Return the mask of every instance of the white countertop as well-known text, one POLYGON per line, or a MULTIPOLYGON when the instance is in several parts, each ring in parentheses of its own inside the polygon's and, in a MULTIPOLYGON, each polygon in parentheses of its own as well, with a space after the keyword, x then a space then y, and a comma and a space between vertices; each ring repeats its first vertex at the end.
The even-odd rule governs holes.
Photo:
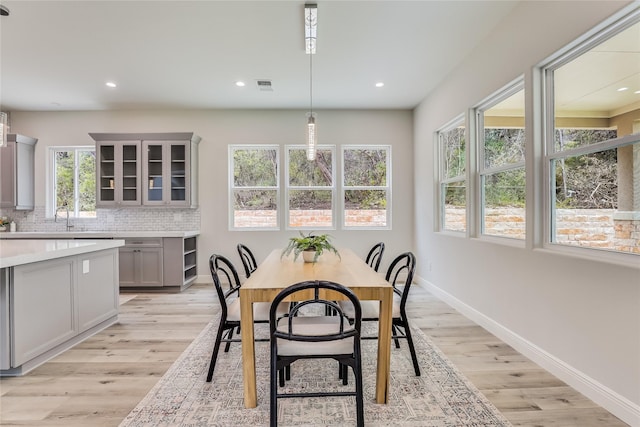
POLYGON ((191 237, 199 235, 200 231, 108 231, 104 232, 98 231, 45 232, 21 232, 17 232, 0 232, 0 240, 5 239, 97 239, 109 239, 113 238, 120 239, 126 238, 183 237, 191 237))
POLYGON ((108 239, 106 240, 18 240, 4 241, 0 242, 0 268, 10 267, 42 261, 87 253, 124 246, 124 240, 116 240, 108 239))

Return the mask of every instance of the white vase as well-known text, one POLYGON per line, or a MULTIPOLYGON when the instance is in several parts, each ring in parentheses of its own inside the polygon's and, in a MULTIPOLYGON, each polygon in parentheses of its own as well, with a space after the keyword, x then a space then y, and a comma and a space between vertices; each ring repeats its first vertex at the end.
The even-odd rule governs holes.
POLYGON ((304 262, 310 263, 314 262, 315 252, 314 250, 311 250, 307 251, 303 251, 302 254, 304 262))

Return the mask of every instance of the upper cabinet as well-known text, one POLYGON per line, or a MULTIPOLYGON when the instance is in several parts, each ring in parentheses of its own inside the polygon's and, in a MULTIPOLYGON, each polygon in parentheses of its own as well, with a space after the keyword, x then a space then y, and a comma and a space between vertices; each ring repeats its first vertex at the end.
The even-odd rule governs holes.
POLYGON ((13 208, 17 210, 34 210, 35 200, 34 194, 35 192, 35 164, 34 160, 35 156, 35 146, 38 139, 16 134, 7 134, 8 144, 4 147, 0 147, 0 207, 7 208, 13 208))
POLYGON ((96 141, 97 194, 96 203, 98 207, 151 206, 180 207, 196 207, 198 203, 197 178, 197 160, 199 137, 191 133, 91 133, 92 138, 96 141))

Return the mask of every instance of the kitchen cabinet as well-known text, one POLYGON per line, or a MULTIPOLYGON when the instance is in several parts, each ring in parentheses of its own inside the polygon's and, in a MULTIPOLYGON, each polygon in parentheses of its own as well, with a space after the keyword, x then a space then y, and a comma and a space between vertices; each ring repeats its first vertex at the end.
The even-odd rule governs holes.
POLYGON ((198 146, 200 138, 192 133, 90 133, 91 137, 96 141, 97 163, 97 205, 101 207, 137 206, 148 207, 196 207, 198 203, 198 187, 197 183, 198 165, 198 146), (129 156, 125 150, 130 150, 129 156))
POLYGON ((4 244, 6 259, 0 271, 0 363, 0 376, 22 375, 90 336, 117 322, 119 303, 118 280, 118 246, 122 246, 122 241, 75 243, 64 240, 49 241, 33 240, 26 244, 17 241, 4 244))
POLYGON ((7 134, 7 146, 0 148, 0 207, 5 208, 12 208, 18 210, 34 210, 35 178, 35 148, 37 139, 22 135, 14 134, 7 134))
POLYGON ((114 207, 137 206, 141 204, 140 172, 141 168, 140 147, 139 142, 117 141, 101 141, 96 144, 96 174, 97 180, 96 207, 114 207))
POLYGON ((142 239, 125 239, 125 246, 120 248, 119 260, 120 266, 120 287, 163 287, 163 238, 144 238, 142 239))
POLYGON ((196 235, 187 237, 139 238, 125 238, 125 246, 120 248, 120 288, 159 288, 170 291, 180 291, 185 289, 197 279, 197 244, 196 235))

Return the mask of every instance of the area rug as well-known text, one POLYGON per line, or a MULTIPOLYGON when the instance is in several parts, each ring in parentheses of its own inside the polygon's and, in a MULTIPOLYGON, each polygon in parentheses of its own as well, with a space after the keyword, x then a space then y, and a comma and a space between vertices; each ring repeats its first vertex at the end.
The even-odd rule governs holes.
MULTIPOLYGON (((220 352, 212 383, 205 381, 217 326, 217 320, 207 325, 199 335, 148 394, 121 423, 119 427, 161 426, 269 426, 269 342, 256 342, 256 364, 258 407, 250 409, 244 408, 241 363, 241 343, 232 343, 229 353, 220 352)), ((388 404, 375 404, 377 340, 362 340, 365 413, 365 426, 431 426, 438 427, 487 426, 507 426, 511 425, 497 410, 454 366, 421 330, 412 329, 422 376, 415 376, 406 340, 400 340, 400 350, 392 346, 391 363, 390 398, 388 404)), ((278 399, 279 426, 355 426, 355 399, 350 397, 278 399)), ((354 386, 352 372, 348 386, 343 386, 338 377, 337 361, 315 361, 299 361, 292 365, 291 381, 287 381, 287 388, 308 390, 343 389, 354 386)), ((268 331, 266 325, 256 325, 256 337, 265 337, 268 331)), ((362 333, 375 333, 378 324, 366 321, 368 329, 362 333)))

